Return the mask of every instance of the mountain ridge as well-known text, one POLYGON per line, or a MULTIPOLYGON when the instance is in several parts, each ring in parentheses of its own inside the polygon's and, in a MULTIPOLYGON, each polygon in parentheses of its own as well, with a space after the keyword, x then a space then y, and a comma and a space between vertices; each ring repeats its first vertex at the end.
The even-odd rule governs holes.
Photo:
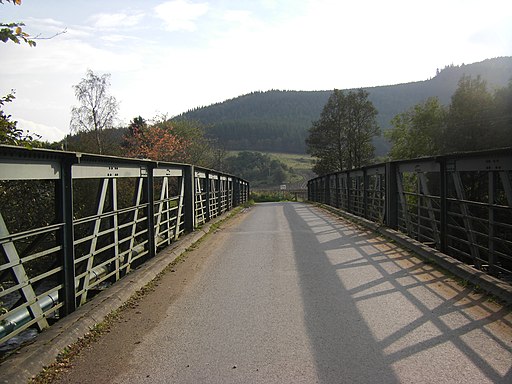
MULTIPOLYGON (((284 90, 270 90, 268 91, 256 91, 204 107, 199 107, 174 117, 173 119, 193 119, 205 125, 207 136, 216 139, 219 144, 229 150, 243 150, 270 151, 294 153, 305 153, 305 140, 307 132, 313 121, 317 120, 332 90, 306 91, 284 90)), ((369 92, 369 97, 379 112, 377 119, 383 132, 390 127, 390 121, 395 115, 404 111, 430 97, 436 96, 443 104, 447 105, 462 76, 481 76, 487 83, 490 90, 506 86, 512 78, 512 57, 507 56, 484 60, 473 64, 449 65, 438 71, 432 79, 399 84, 370 87, 361 87, 369 92)), ((381 156, 385 155, 389 149, 389 143, 382 137, 377 137, 374 142, 376 147, 376 155, 381 156)), ((359 88, 344 89, 347 91, 359 88)))

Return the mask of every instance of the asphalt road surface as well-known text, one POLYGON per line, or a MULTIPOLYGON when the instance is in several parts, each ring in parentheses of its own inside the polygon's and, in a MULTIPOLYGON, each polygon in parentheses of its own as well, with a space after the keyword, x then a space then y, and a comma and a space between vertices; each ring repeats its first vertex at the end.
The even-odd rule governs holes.
POLYGON ((485 300, 383 238, 364 231, 315 207, 299 203, 269 203, 256 206, 230 222, 202 243, 177 270, 162 280, 156 291, 142 301, 148 301, 125 314, 109 335, 87 351, 60 381, 64 382, 171 383, 512 383, 512 318, 509 311, 485 300))

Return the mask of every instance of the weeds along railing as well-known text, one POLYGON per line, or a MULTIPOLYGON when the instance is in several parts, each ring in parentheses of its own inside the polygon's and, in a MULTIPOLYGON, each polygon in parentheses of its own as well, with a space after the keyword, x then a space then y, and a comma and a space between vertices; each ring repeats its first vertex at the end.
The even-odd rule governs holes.
POLYGON ((29 328, 42 330, 58 319, 72 312, 100 290, 107 287, 156 254, 158 250, 174 242, 185 232, 189 232, 213 218, 249 200, 249 185, 245 180, 219 172, 190 165, 65 152, 0 146, 0 345, 29 328))
POLYGON ((308 199, 332 206, 398 230, 413 238, 494 276, 512 283, 512 148, 498 150, 448 155, 444 156, 389 162, 318 177, 308 182, 308 199))

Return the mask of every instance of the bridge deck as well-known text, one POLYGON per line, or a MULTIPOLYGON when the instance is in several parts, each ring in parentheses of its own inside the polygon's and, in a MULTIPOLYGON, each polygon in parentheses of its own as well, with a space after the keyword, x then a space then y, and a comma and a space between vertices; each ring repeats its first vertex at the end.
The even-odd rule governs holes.
POLYGON ((297 203, 259 204, 225 226, 198 247, 174 273, 169 273, 140 306, 126 312, 108 335, 84 354, 73 369, 63 378, 63 382, 167 383, 392 383, 396 382, 435 383, 453 382, 512 383, 512 318, 508 311, 481 298, 398 247, 309 205, 297 203))

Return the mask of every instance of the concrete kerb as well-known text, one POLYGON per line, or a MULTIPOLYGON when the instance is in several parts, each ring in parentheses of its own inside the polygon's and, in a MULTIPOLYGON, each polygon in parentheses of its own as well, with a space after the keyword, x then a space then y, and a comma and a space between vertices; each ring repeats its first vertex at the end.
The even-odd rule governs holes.
POLYGON ((387 227, 336 208, 321 204, 317 204, 322 208, 355 223, 379 233, 384 236, 394 241, 401 246, 411 251, 420 257, 436 264, 450 273, 473 285, 475 287, 503 301, 508 305, 512 305, 512 286, 505 282, 487 274, 457 260, 456 259, 407 236, 402 233, 387 227))
POLYGON ((211 226, 229 217, 233 212, 227 212, 192 232, 160 252, 154 257, 113 285, 99 294, 68 316, 62 319, 38 335, 34 342, 23 347, 0 364, 0 383, 26 383, 46 367, 54 362, 59 354, 67 347, 86 335, 94 326, 104 320, 108 314, 120 308, 136 292, 152 281, 170 264, 196 242, 209 233, 211 226))

